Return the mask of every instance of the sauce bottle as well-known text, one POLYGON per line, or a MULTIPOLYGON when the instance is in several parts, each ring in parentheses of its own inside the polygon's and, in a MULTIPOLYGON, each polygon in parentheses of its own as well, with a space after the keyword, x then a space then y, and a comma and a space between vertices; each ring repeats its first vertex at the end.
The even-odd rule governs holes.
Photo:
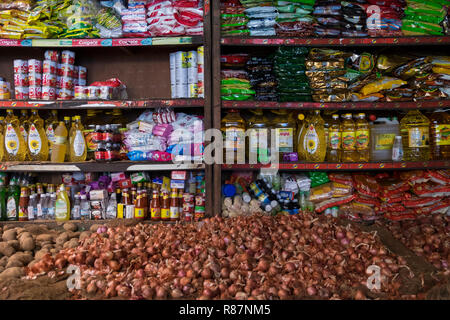
POLYGON ((357 157, 355 145, 356 141, 356 135, 355 131, 356 131, 355 125, 352 119, 352 114, 348 113, 343 116, 344 119, 341 123, 342 145, 341 162, 357 162, 356 157, 357 157))
POLYGON ((444 109, 439 109, 434 111, 430 118, 430 141, 431 153, 432 159, 437 160, 446 160, 450 159, 450 115, 444 109))
POLYGON ((26 146, 22 134, 20 133, 19 120, 14 114, 12 109, 7 109, 7 115, 5 119, 4 137, 5 155, 5 161, 24 161, 26 156, 26 146))
POLYGON ((7 219, 7 212, 6 208, 7 196, 7 190, 6 188, 4 179, 0 179, 0 218, 2 221, 6 221, 7 219))
POLYGON ((28 134, 28 141, 27 146, 30 157, 32 161, 47 161, 49 154, 49 143, 47 139, 44 128, 44 122, 42 118, 40 118, 37 110, 33 109, 31 112, 28 134))
POLYGON ((10 221, 17 221, 18 219, 18 211, 20 192, 20 188, 15 179, 11 179, 8 189, 8 196, 6 204, 6 210, 7 220, 10 221))
POLYGON ((157 190, 153 190, 152 197, 152 199, 150 203, 150 214, 151 220, 157 221, 161 219, 161 210, 159 198, 159 193, 157 190))
POLYGON ((170 202, 170 220, 173 221, 178 221, 180 217, 179 206, 179 201, 178 194, 176 189, 172 189, 171 191, 170 202))
POLYGON ((87 154, 86 158, 89 160, 94 160, 95 156, 94 152, 96 151, 97 147, 97 145, 95 141, 94 143, 94 138, 96 126, 96 118, 95 120, 96 115, 95 110, 87 110, 87 116, 85 121, 85 125, 83 133, 85 138, 87 150, 87 154))
POLYGON ((168 192, 164 190, 163 193, 162 197, 161 212, 161 220, 166 221, 170 220, 170 203, 169 196, 168 192))
POLYGON ((52 145, 51 163, 52 162, 64 162, 66 152, 67 144, 67 137, 68 133, 64 122, 62 121, 61 121, 55 131, 55 141, 52 145))
POLYGON ((225 116, 221 121, 221 130, 223 135, 224 141, 224 158, 225 162, 230 164, 235 163, 245 163, 245 134, 246 124, 244 119, 239 114, 238 110, 231 109, 225 116))
POLYGON ((59 188, 59 192, 56 199, 55 208, 55 219, 58 221, 65 221, 70 219, 70 201, 65 187, 62 183, 59 188))
POLYGON ((340 152, 341 154, 341 136, 339 116, 338 114, 333 114, 330 122, 328 136, 328 144, 327 157, 327 161, 332 162, 340 162, 341 157, 340 152))
POLYGON ((370 149, 369 145, 370 139, 370 131, 369 124, 365 117, 365 113, 358 113, 357 120, 355 124, 356 128, 356 148, 358 160, 356 161, 364 162, 368 162, 370 157, 370 149))
POLYGON ((144 199, 142 194, 142 190, 139 190, 136 199, 134 213, 134 218, 143 220, 145 217, 145 212, 146 204, 144 204, 144 199))
POLYGON ((19 207, 18 220, 21 221, 28 221, 28 211, 29 195, 29 191, 27 187, 22 187, 21 190, 19 201, 19 207))
POLYGON ((70 148, 69 158, 71 162, 78 162, 86 160, 87 152, 86 142, 83 133, 84 129, 81 123, 81 116, 74 116, 74 122, 72 123, 72 127, 69 134, 70 140, 69 144, 70 148))

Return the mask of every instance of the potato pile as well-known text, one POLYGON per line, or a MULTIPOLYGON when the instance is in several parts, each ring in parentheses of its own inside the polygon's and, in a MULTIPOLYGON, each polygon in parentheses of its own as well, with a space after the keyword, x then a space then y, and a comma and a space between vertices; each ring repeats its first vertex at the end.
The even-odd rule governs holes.
MULTIPOLYGON (((0 228, 0 282, 9 278, 18 278, 25 275, 25 267, 30 267, 39 260, 47 253, 54 255, 64 248, 74 248, 78 246, 79 240, 90 236, 91 231, 79 232, 76 224, 67 221, 61 230, 49 229, 47 225, 43 224, 38 225, 32 224, 19 227, 12 225, 5 225, 0 228)), ((97 231, 98 225, 93 225, 90 230, 97 231)))

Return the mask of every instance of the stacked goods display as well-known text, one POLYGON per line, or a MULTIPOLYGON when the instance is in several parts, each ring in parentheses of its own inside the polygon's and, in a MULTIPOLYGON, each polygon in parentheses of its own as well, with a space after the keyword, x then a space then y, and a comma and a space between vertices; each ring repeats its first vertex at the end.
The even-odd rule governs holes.
POLYGON ((448 10, 450 2, 443 0, 422 1, 418 0, 399 0, 381 1, 377 0, 339 1, 307 0, 267 1, 239 1, 244 7, 240 7, 238 1, 221 0, 222 18, 222 36, 237 36, 241 35, 260 36, 317 37, 390 37, 428 35, 449 35, 448 10))
POLYGON ((129 0, 126 7, 123 0, 104 1, 90 0, 77 0, 35 1, 31 0, 25 1, 7 1, 0 4, 0 38, 17 39, 66 38, 105 38, 194 35, 203 35, 203 9, 199 0, 176 1, 172 0, 129 0))
POLYGON ((353 173, 337 173, 311 172, 296 174, 260 172, 256 177, 253 173, 246 173, 234 172, 223 186, 223 198, 222 216, 227 217, 243 216, 256 214, 275 215, 294 215, 307 211, 311 211, 321 214, 344 217, 356 221, 370 221, 382 218, 395 221, 413 219, 422 216, 442 214, 450 215, 450 170, 420 170, 400 172, 371 174, 353 173))
POLYGON ((123 172, 119 172, 100 175, 89 173, 62 174, 62 184, 40 183, 36 175, 28 174, 15 174, 8 176, 1 173, 0 180, 0 198, 1 220, 6 221, 27 221, 54 220, 58 221, 75 220, 134 219, 160 221, 197 221, 205 217, 205 187, 204 174, 200 173, 195 174, 184 171, 171 171, 171 179, 167 176, 150 176, 145 172, 134 173, 127 175, 123 172))
MULTIPOLYGON (((380 54, 365 52, 355 52, 316 48, 309 49, 305 47, 279 47, 273 57, 274 73, 276 77, 278 93, 278 102, 299 101, 331 102, 364 101, 372 102, 377 101, 416 101, 446 99, 450 92, 450 57, 446 56, 399 54, 380 54)), ((239 63, 234 63, 222 64, 222 68, 239 68, 239 63)), ((267 60, 255 60, 254 67, 261 61, 261 68, 267 64, 267 60)), ((228 100, 243 100, 239 95, 233 99, 230 97, 222 98, 228 100)), ((238 54, 221 56, 223 60, 231 56, 238 57, 238 54)), ((267 69, 267 77, 271 76, 272 70, 267 69)), ((246 89, 252 91, 256 86, 250 86, 246 89)), ((251 57, 245 55, 246 59, 251 61, 251 57)), ((247 101, 252 96, 246 96, 247 101)))
POLYGON ((0 77, 0 100, 4 100, 11 99, 11 86, 10 82, 6 81, 5 80, 3 77, 0 77))
POLYGON ((392 299, 404 297, 399 291, 405 278, 396 274, 404 274, 403 267, 406 263, 405 259, 388 252, 375 233, 365 233, 351 226, 341 227, 334 218, 323 216, 317 218, 309 214, 292 217, 243 217, 231 219, 213 218, 204 220, 203 224, 149 225, 138 224, 132 227, 122 227, 99 228, 97 233, 83 239, 78 247, 64 249, 55 254, 48 254, 26 268, 28 277, 62 270, 70 263, 81 268, 81 289, 72 291, 76 297, 93 297, 104 298, 119 297, 127 299, 268 299, 365 299, 366 297, 392 299), (382 265, 379 289, 369 292, 363 288, 367 280, 366 268, 375 263, 382 265))
POLYGON ((64 117, 64 121, 58 120, 58 114, 57 110, 52 110, 49 118, 44 121, 39 115, 37 110, 32 110, 30 118, 26 110, 22 110, 20 119, 14 115, 13 110, 7 110, 6 118, 0 116, 0 146, 0 161, 23 161, 28 160, 37 161, 68 162, 81 162, 87 160, 95 160, 101 162, 106 162, 127 159, 134 161, 142 161, 149 160, 163 162, 174 161, 201 161, 203 157, 203 122, 200 116, 190 115, 183 113, 175 113, 172 109, 164 108, 142 113, 136 120, 129 123, 123 116, 119 109, 115 109, 101 119, 94 110, 88 110, 86 118, 81 121, 81 116, 64 117))

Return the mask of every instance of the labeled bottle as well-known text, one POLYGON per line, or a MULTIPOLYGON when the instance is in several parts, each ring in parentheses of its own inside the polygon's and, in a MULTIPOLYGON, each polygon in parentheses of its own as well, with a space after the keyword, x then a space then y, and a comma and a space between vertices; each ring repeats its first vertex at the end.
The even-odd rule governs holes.
POLYGON ((168 192, 164 190, 162 193, 161 215, 161 220, 166 221, 170 220, 170 201, 168 192))
POLYGON ((80 199, 80 219, 83 220, 90 220, 91 209, 90 206, 89 202, 87 199, 87 198, 86 194, 81 194, 80 199))
POLYGON ((47 202, 47 194, 42 194, 38 196, 37 203, 37 208, 36 219, 40 220, 42 219, 46 219, 47 217, 47 213, 45 209, 48 209, 46 208, 47 202))
POLYGON ((148 204, 144 203, 144 198, 142 192, 142 190, 139 190, 136 197, 134 213, 134 218, 143 220, 145 217, 145 208, 148 206, 146 205, 148 204))
POLYGON ((170 220, 173 221, 177 221, 180 219, 179 202, 178 194, 176 189, 172 189, 171 191, 170 202, 170 220))
POLYGON ((2 221, 6 221, 7 219, 7 210, 6 206, 7 202, 7 189, 5 185, 4 179, 0 179, 0 218, 2 221))
POLYGON ((303 149, 299 152, 304 154, 305 158, 304 160, 310 162, 322 162, 325 160, 326 152, 326 143, 324 125, 324 121, 320 114, 320 110, 315 110, 313 116, 308 119, 305 123, 305 127, 302 131, 302 135, 299 141, 301 144, 298 146, 303 149))
MULTIPOLYGON (((66 145, 64 161, 66 162, 69 161, 70 155, 70 140, 68 136, 66 140, 66 145)), ((64 119, 65 126, 67 130, 70 130, 71 126, 71 118, 67 116, 65 116, 64 119)))
POLYGON ((357 120, 355 124, 356 128, 356 148, 358 160, 356 161, 364 162, 368 162, 370 158, 370 149, 369 145, 370 139, 370 131, 369 124, 365 117, 365 113, 358 113, 357 120))
POLYGON ((36 204, 37 206, 36 200, 37 194, 30 194, 29 202, 27 212, 28 210, 28 220, 30 220, 31 221, 36 219, 36 214, 35 216, 36 208, 36 204))
POLYGON ((245 137, 246 123, 244 119, 239 114, 238 110, 231 109, 225 116, 221 121, 221 130, 223 135, 224 145, 224 159, 225 163, 245 163, 245 137))
POLYGON ((328 137, 327 160, 327 161, 332 162, 341 162, 341 131, 339 118, 339 114, 333 114, 332 119, 329 124, 328 137))
POLYGON ((65 187, 62 183, 59 188, 59 192, 56 199, 55 210, 55 220, 60 221, 65 221, 70 219, 70 201, 65 187))
POLYGON ((392 150, 392 161, 402 161, 403 157, 403 153, 402 138, 401 136, 396 136, 394 140, 394 144, 392 150))
POLYGON ((12 110, 8 109, 7 111, 7 115, 5 119, 4 137, 5 155, 5 161, 24 161, 26 157, 26 146, 22 135, 20 131, 19 119, 15 116, 12 110))
POLYGON ((71 219, 74 220, 80 220, 81 218, 81 196, 78 194, 77 193, 74 197, 74 202, 73 206, 71 210, 71 219))
POLYGON ((52 145, 51 162, 64 162, 65 158, 66 151, 67 145, 67 137, 68 133, 64 122, 62 121, 61 121, 55 131, 55 141, 52 145))
POLYGON ((271 148, 279 153, 279 159, 283 160, 285 156, 293 153, 296 151, 296 147, 294 141, 296 126, 295 120, 291 118, 286 109, 281 109, 279 110, 271 110, 272 113, 276 114, 272 121, 272 129, 275 130, 275 146, 271 148))
POLYGON ((356 143, 356 129, 355 124, 352 119, 352 115, 348 113, 343 116, 344 120, 341 123, 342 148, 341 159, 342 162, 357 162, 356 143))
POLYGON ((270 157, 270 130, 268 124, 268 119, 264 115, 262 110, 258 109, 253 109, 248 110, 254 114, 249 120, 248 123, 249 138, 248 139, 248 155, 249 163, 253 164, 260 163, 266 164, 269 163, 270 157))
POLYGON ((4 161, 5 159, 5 150, 4 135, 5 127, 4 116, 0 117, 0 161, 4 161))
POLYGON ((150 203, 150 214, 151 220, 158 221, 161 219, 161 208, 159 198, 159 193, 157 190, 153 190, 152 195, 152 199, 150 203))
POLYGON ((110 199, 109 199, 106 211, 106 218, 109 219, 113 219, 117 218, 117 206, 118 206, 116 197, 116 193, 112 193, 110 199))
POLYGON ((432 159, 437 160, 446 160, 450 159, 450 116, 446 110, 440 109, 434 111, 430 118, 430 141, 431 153, 432 159))
POLYGON ((32 161, 47 161, 49 156, 49 143, 44 128, 44 119, 40 118, 37 110, 33 109, 31 113, 29 124, 28 135, 28 141, 27 145, 29 154, 32 161))
POLYGON ((29 191, 27 187, 22 187, 21 190, 19 201, 19 207, 18 220, 21 221, 28 221, 28 213, 29 195, 29 191))
MULTIPOLYGON (((297 143, 297 147, 302 145, 302 141, 299 140, 301 139, 303 132, 304 129, 305 131, 305 126, 306 124, 309 120, 311 116, 310 112, 306 112, 306 118, 304 114, 299 114, 298 117, 297 135, 296 139, 297 143)), ((300 161, 304 161, 306 157, 304 153, 304 149, 302 148, 297 148, 298 158, 300 161)))
POLYGON ((404 157, 404 161, 426 161, 430 159, 430 146, 429 144, 430 140, 429 133, 430 123, 429 119, 418 110, 411 110, 400 120, 400 130, 402 138, 404 157))
POLYGON ((8 189, 8 196, 6 205, 7 215, 7 220, 10 221, 17 221, 18 219, 19 202, 20 194, 20 188, 15 179, 11 179, 8 189))
MULTIPOLYGON (((19 127, 21 135, 22 135, 25 145, 28 145, 28 133, 30 122, 28 118, 28 110, 24 109, 20 111, 19 123, 20 123, 19 127)), ((25 160, 28 161, 31 159, 28 150, 28 148, 25 148, 26 150, 25 160)))
POLYGON ((81 122, 81 116, 75 116, 69 133, 70 143, 69 141, 70 149, 69 158, 71 162, 80 162, 86 160, 87 152, 86 142, 83 134, 84 128, 81 122))
POLYGON ((45 124, 45 131, 49 145, 49 156, 51 156, 52 145, 55 141, 55 131, 59 123, 57 116, 57 110, 51 110, 51 114, 49 118, 46 119, 45 124))

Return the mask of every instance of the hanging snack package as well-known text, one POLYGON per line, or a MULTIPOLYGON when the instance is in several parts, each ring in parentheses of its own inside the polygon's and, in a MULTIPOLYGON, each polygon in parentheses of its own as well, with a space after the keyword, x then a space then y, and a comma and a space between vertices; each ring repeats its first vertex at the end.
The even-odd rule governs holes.
POLYGON ((96 1, 88 0, 74 0, 71 10, 73 12, 66 18, 67 30, 63 37, 68 38, 86 38, 99 37, 98 30, 95 29, 95 24, 96 16, 100 8, 96 1))
POLYGON ((97 12, 96 19, 96 23, 95 27, 99 30, 101 38, 118 38, 122 36, 122 25, 121 21, 120 16, 113 8, 108 8, 104 7, 97 12))

